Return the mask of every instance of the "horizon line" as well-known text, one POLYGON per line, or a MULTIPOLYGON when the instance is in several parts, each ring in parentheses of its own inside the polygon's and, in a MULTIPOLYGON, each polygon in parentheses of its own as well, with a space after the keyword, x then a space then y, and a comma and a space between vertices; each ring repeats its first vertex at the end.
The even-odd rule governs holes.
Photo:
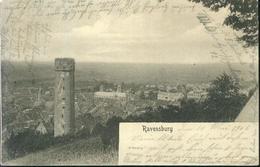
MULTIPOLYGON (((227 63, 219 62, 186 62, 119 62, 97 61, 76 61, 76 59, 74 59, 75 61, 75 63, 82 63, 99 64, 159 64, 157 65, 163 64, 172 65, 170 64, 187 65, 195 65, 200 64, 198 65, 209 64, 225 64, 227 63)), ((6 62, 23 63, 32 63, 27 61, 21 60, 2 60, 2 62, 6 62)), ((34 63, 54 63, 55 58, 53 61, 48 60, 46 61, 42 61, 36 60, 32 62, 34 63)), ((252 64, 252 62, 242 62, 244 63, 238 62, 230 62, 228 63, 235 64, 239 64, 243 65, 244 64, 252 64)), ((254 62, 254 64, 259 64, 256 62, 254 62)))

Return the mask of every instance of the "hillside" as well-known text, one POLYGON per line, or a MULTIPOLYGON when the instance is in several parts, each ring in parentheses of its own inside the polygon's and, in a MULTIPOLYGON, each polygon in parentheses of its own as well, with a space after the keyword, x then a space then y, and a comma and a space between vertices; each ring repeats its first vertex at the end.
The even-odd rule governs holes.
POLYGON ((75 141, 74 142, 69 144, 52 147, 45 150, 30 154, 20 158, 6 162, 4 163, 7 165, 60 165, 64 164, 68 165, 77 164, 75 165, 86 164, 116 164, 117 162, 117 151, 113 150, 108 150, 104 151, 102 150, 102 146, 100 138, 89 138, 91 139, 86 139, 75 141))

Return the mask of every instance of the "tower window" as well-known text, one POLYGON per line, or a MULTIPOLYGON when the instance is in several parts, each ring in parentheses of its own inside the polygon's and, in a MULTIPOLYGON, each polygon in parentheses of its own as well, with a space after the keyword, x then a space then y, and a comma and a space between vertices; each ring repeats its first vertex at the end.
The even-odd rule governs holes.
POLYGON ((65 106, 62 106, 62 109, 65 109, 65 106))

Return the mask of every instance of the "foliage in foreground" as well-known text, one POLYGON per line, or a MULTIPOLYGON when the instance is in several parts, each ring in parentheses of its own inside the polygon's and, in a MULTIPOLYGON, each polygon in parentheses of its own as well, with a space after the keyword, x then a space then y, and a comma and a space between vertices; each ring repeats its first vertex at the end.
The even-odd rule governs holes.
POLYGON ((238 39, 246 42, 246 46, 256 46, 258 43, 259 38, 258 37, 259 30, 258 13, 258 0, 188 0, 190 1, 203 4, 203 6, 207 7, 214 11, 218 11, 221 8, 228 8, 230 13, 229 14, 225 19, 224 24, 231 27, 236 30, 240 31, 244 34, 238 39))

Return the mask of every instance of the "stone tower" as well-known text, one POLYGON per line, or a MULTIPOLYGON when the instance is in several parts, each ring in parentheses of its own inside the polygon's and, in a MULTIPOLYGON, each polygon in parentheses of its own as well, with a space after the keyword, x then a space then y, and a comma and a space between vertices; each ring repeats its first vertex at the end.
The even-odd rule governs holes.
POLYGON ((75 119, 74 98, 74 78, 75 64, 74 59, 68 58, 56 58, 55 61, 55 69, 56 73, 55 86, 55 97, 54 118, 54 136, 62 136, 64 135, 73 133, 75 128, 75 119))

